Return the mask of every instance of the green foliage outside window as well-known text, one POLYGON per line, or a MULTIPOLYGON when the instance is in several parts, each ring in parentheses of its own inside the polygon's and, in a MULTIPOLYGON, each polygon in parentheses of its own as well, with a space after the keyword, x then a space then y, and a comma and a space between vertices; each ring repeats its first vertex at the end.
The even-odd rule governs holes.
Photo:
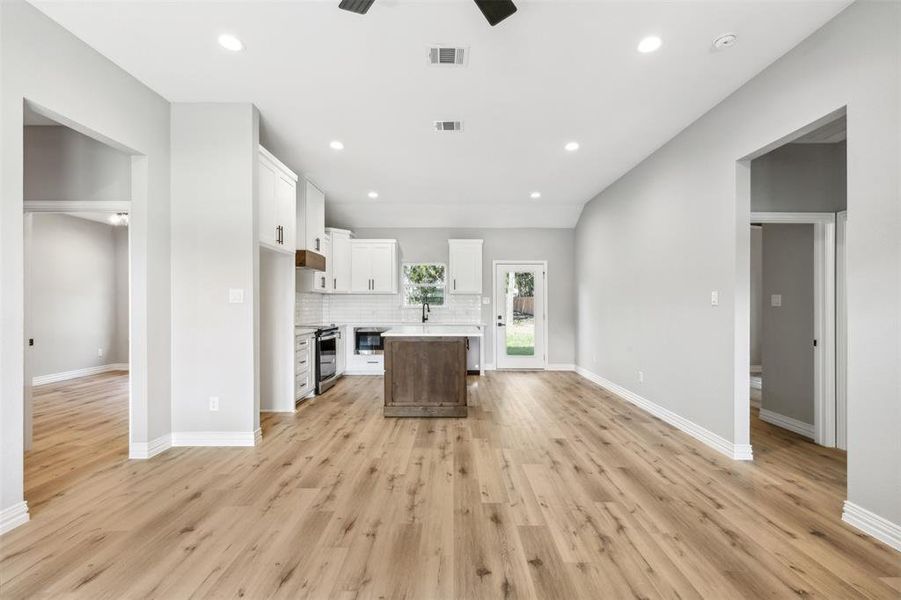
POLYGON ((430 263, 403 264, 403 277, 404 305, 411 306, 417 306, 427 302, 432 306, 440 306, 445 304, 446 267, 442 264, 430 263))

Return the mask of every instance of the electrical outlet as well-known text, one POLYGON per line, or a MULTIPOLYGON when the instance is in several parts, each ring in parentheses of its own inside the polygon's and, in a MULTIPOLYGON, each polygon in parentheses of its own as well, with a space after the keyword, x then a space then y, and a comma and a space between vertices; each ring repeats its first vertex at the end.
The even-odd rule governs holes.
POLYGON ((212 395, 209 399, 209 410, 212 411, 218 411, 219 409, 219 397, 213 396, 212 395))
POLYGON ((244 302, 244 289, 238 288, 230 288, 229 291, 229 303, 240 304, 244 302))
POLYGON ((782 295, 780 294, 772 294, 771 297, 771 306, 774 307, 781 307, 782 305, 782 295))
POLYGON ((715 290, 711 292, 711 305, 714 306, 718 306, 719 304, 719 295, 717 290, 715 290))
POLYGON ((643 383, 644 381, 644 375, 643 371, 639 370, 638 373, 638 379, 639 383, 643 383))
POLYGON ((98 348, 97 352, 97 356, 101 358, 103 357, 103 350, 102 348, 98 348))

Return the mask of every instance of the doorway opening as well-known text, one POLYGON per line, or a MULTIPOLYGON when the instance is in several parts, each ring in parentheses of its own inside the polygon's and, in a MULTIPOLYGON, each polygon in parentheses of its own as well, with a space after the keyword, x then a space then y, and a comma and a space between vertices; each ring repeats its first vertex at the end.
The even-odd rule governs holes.
POLYGON ((524 369, 539 370, 547 368, 547 295, 546 291, 547 261, 494 261, 494 279, 495 349, 495 364, 497 369, 524 369))
POLYGON ((844 227, 846 219, 846 119, 843 109, 747 161, 750 206, 749 362, 751 440, 756 447, 755 433, 770 444, 775 438, 800 448, 807 441, 826 447, 846 448, 846 325, 844 317, 844 227))
POLYGON ((131 343, 130 213, 132 190, 132 156, 31 109, 26 103, 23 126, 24 288, 24 483, 25 497, 33 513, 81 480, 114 463, 122 463, 129 457, 131 385, 130 379, 131 343))

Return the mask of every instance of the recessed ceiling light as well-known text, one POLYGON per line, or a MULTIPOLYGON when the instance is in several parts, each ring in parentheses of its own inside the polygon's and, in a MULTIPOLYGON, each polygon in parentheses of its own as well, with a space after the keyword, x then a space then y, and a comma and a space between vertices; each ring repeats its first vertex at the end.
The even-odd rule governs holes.
POLYGON ((713 43, 713 47, 718 50, 723 49, 730 47, 736 43, 737 39, 737 35, 733 33, 726 33, 716 38, 713 43))
POLYGON ((565 150, 570 151, 568 152, 573 152, 578 150, 580 146, 578 142, 572 141, 568 142, 565 146, 565 150))
POLYGON ((376 199, 380 196, 379 195, 376 191, 371 191, 368 193, 368 197, 371 199, 376 199))
POLYGON ((653 36, 649 36, 642 39, 639 44, 637 48, 639 52, 644 53, 648 53, 653 52, 657 50, 661 47, 662 43, 661 37, 653 36))
POLYGON ((236 37, 230 34, 223 34, 218 37, 218 43, 224 48, 231 51, 236 52, 243 50, 245 45, 236 37))
POLYGON ((537 199, 541 198, 541 193, 537 191, 530 193, 530 197, 533 199, 537 199))
POLYGON ((337 140, 334 140, 330 142, 329 146, 334 150, 342 150, 344 149, 344 145, 342 142, 337 140))

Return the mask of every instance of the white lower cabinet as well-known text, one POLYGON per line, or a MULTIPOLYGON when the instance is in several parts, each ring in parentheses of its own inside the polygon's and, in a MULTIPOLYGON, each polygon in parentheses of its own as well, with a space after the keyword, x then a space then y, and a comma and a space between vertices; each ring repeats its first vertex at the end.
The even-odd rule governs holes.
POLYGON ((339 377, 345 373, 347 360, 346 361, 347 354, 346 354, 348 345, 347 340, 348 327, 339 327, 338 332, 338 336, 336 342, 336 372, 339 377))
POLYGON ((295 402, 300 400, 310 395, 315 389, 315 338, 313 333, 309 332, 296 334, 295 341, 295 402))

